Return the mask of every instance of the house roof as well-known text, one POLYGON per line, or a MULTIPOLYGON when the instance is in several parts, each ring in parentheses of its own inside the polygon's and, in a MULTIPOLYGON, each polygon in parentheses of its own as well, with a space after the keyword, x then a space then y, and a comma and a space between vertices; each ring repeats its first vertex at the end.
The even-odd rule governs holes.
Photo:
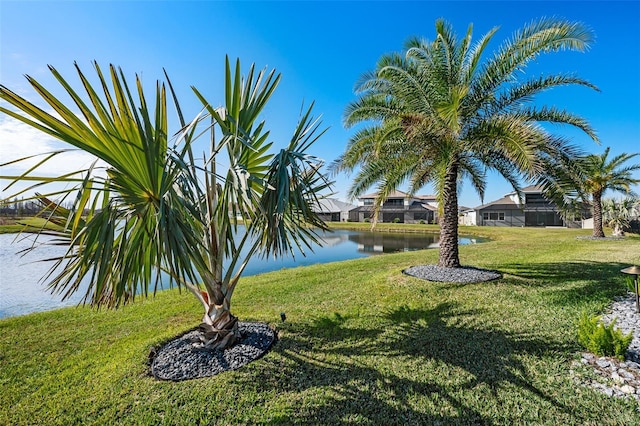
POLYGON ((437 211, 437 209, 438 208, 425 203, 415 202, 410 205, 409 210, 411 211, 422 210, 437 211))
MULTIPOLYGON (((511 191, 501 198, 485 204, 472 208, 471 208, 466 211, 472 210, 476 210, 483 209, 490 206, 497 205, 518 205, 511 197, 516 194, 516 191, 511 191)), ((543 188, 538 185, 531 185, 521 189, 522 194, 535 194, 543 192, 543 188)))
MULTIPOLYGON (((401 191, 394 191, 388 195, 387 199, 394 198, 412 198, 426 200, 435 200, 437 196, 433 195, 414 195, 412 196, 405 192, 401 191)), ((372 193, 359 196, 358 199, 374 199, 378 197, 378 193, 372 193)))
MULTIPOLYGON (((469 210, 478 210, 483 209, 490 206, 497 205, 504 205, 515 206, 520 205, 512 198, 516 194, 516 190, 508 193, 503 197, 499 199, 476 207, 469 210)), ((521 192, 526 195, 527 194, 539 194, 543 193, 543 188, 538 185, 531 185, 521 189, 521 192)))
MULTIPOLYGON (((428 204, 424 203, 414 202, 406 211, 405 208, 400 206, 396 207, 381 207, 380 212, 384 213, 395 212, 400 212, 411 211, 411 212, 428 210, 429 211, 437 211, 437 208, 428 204)), ((358 206, 349 211, 356 212, 374 212, 374 206, 358 206)))
POLYGON ((332 213, 337 212, 348 211, 356 207, 355 205, 331 198, 323 198, 318 201, 318 205, 313 209, 317 213, 332 213))
MULTIPOLYGON (((541 186, 537 185, 531 185, 521 189, 521 192, 525 194, 530 193, 541 193, 543 192, 543 188, 541 186)), ((505 195, 507 196, 516 194, 516 191, 512 191, 505 195)))
POLYGON ((495 201, 494 201, 478 206, 472 209, 473 210, 477 210, 485 208, 494 205, 517 205, 512 198, 508 195, 505 196, 495 201))

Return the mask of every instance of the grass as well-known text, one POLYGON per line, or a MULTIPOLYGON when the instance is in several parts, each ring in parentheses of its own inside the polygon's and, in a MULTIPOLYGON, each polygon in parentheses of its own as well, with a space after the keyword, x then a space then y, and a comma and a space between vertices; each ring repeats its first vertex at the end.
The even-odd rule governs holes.
POLYGON ((29 232, 37 232, 44 226, 55 229, 55 225, 48 223, 45 219, 37 217, 11 218, 12 217, 0 217, 0 234, 8 233, 29 232))
MULTIPOLYGON (((461 232, 489 237, 491 242, 460 247, 462 264, 502 271, 504 277, 496 281, 465 285, 422 281, 402 274, 405 267, 437 262, 437 250, 402 253, 285 270, 243 278, 233 299, 233 312, 243 320, 267 322, 278 330, 279 341, 264 357, 240 369, 204 379, 181 382, 159 382, 148 375, 147 358, 150 348, 198 324, 200 310, 187 292, 167 291, 115 311, 70 308, 0 320, 0 424, 171 424, 468 424, 631 425, 640 423, 640 404, 630 399, 614 399, 574 383, 568 371, 580 355, 575 326, 582 311, 601 313, 614 297, 626 291, 621 268, 640 263, 640 236, 632 235, 622 241, 598 241, 575 239, 591 231, 559 229, 461 228, 461 232), (287 313, 287 322, 280 322, 279 312, 287 313)), ((392 225, 395 229, 432 232, 438 229, 424 225, 392 225)))

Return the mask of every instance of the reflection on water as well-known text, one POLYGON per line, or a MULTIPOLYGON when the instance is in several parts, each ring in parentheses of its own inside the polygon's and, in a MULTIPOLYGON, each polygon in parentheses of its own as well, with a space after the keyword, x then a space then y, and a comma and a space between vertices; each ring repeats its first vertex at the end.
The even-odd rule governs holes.
MULTIPOLYGON (((439 248, 439 236, 436 234, 394 234, 374 232, 359 232, 348 235, 349 240, 356 243, 358 252, 376 254, 402 252, 421 250, 427 248, 439 248)), ((480 242, 477 238, 467 237, 459 237, 459 244, 465 245, 480 242)))
MULTIPOLYGON (((41 280, 52 264, 38 260, 59 256, 65 253, 64 247, 45 245, 40 245, 34 251, 22 256, 17 253, 33 245, 33 237, 20 237, 10 234, 0 234, 0 318, 14 316, 79 304, 86 290, 86 285, 69 299, 62 302, 62 295, 51 295, 41 280)), ((251 259, 243 275, 247 276, 281 269, 320 263, 326 263, 368 256, 374 254, 417 250, 438 247, 438 236, 434 234, 401 234, 337 230, 323 236, 323 246, 314 246, 313 251, 305 250, 306 257, 299 252, 292 257, 278 259, 255 257, 251 259)), ((470 237, 462 237, 459 244, 471 244, 480 241, 470 237)), ((40 237, 42 242, 46 238, 40 237)))

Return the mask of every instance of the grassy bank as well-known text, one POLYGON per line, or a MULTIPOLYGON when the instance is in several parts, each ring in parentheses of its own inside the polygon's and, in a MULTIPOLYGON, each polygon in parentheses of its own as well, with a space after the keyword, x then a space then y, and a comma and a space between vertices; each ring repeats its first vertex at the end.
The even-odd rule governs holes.
POLYGON ((55 225, 46 222, 45 219, 36 217, 15 218, 9 217, 0 217, 0 234, 24 232, 36 232, 46 225, 48 228, 55 229, 55 225))
POLYGON ((613 399, 588 388, 577 386, 569 375, 572 361, 579 358, 580 349, 575 338, 575 323, 581 311, 600 312, 625 289, 621 268, 640 263, 640 236, 631 236, 621 241, 595 241, 575 239, 589 230, 469 228, 469 233, 492 238, 488 243, 460 247, 462 264, 500 270, 505 277, 492 282, 467 285, 425 282, 401 274, 409 266, 436 262, 437 250, 393 254, 274 272, 243 279, 233 299, 235 313, 243 320, 266 321, 278 330, 279 341, 265 357, 245 367, 210 378, 177 383, 157 381, 149 377, 146 362, 150 348, 198 324, 200 312, 190 294, 168 291, 115 312, 73 308, 0 320, 0 424, 305 424, 473 424, 628 425, 640 423, 638 404, 630 400, 613 399), (279 312, 287 313, 287 322, 279 321, 279 312))

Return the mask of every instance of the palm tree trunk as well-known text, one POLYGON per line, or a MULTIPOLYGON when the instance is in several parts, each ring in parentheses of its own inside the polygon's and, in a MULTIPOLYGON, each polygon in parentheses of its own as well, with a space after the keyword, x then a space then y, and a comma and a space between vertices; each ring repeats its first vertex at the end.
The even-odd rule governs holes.
POLYGON ((593 202, 593 237, 599 238, 603 238, 605 236, 603 231, 602 218, 602 205, 601 201, 602 191, 597 191, 592 194, 593 202))
POLYGON ((210 301, 207 292, 203 293, 208 304, 209 308, 202 323, 199 328, 202 333, 201 339, 204 344, 205 348, 212 350, 221 350, 233 346, 240 337, 237 317, 231 314, 229 301, 216 285, 213 300, 210 301))
POLYGON ((458 211, 457 188, 458 167, 456 163, 448 171, 445 180, 442 199, 443 203, 443 214, 440 220, 440 239, 439 266, 443 267, 454 268, 460 267, 458 244, 458 211))

